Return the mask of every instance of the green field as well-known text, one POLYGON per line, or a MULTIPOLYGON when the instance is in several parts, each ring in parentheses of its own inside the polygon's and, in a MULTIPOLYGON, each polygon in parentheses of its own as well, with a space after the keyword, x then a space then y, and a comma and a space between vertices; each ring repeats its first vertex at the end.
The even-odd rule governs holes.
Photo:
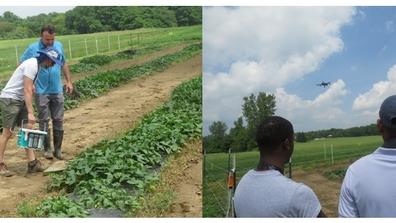
MULTIPOLYGON (((119 51, 127 48, 134 47, 141 48, 160 43, 164 45, 167 45, 171 43, 176 43, 181 41, 185 42, 201 40, 202 36, 202 28, 201 24, 196 26, 165 28, 156 28, 121 31, 86 34, 60 36, 56 36, 56 40, 60 41, 64 47, 66 57, 70 60, 74 60, 93 55, 119 51)), ((4 40, 0 41, 0 74, 3 74, 16 68, 17 60, 28 45, 38 40, 39 37, 35 38, 12 40, 4 40)))
MULTIPOLYGON (((330 165, 342 161, 349 160, 353 160, 373 152, 376 148, 382 144, 382 140, 380 136, 367 136, 363 137, 355 137, 329 138, 312 141, 305 143, 295 143, 294 153, 292 158, 293 166, 305 168, 306 167, 312 168, 316 166, 330 165), (331 147, 333 147, 333 160, 331 154, 331 147)), ((203 217, 224 217, 227 205, 227 189, 226 180, 228 164, 228 154, 224 153, 217 153, 215 154, 206 154, 204 164, 204 180, 203 203, 204 207, 203 212, 203 217)), ((237 153, 236 159, 237 180, 249 170, 255 168, 258 162, 259 153, 256 149, 256 151, 237 153)))

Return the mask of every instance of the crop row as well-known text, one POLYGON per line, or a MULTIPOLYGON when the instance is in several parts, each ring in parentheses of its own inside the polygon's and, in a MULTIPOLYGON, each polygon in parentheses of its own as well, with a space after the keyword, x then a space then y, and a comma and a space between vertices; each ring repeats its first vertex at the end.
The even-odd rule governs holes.
MULTIPOLYGON (((113 88, 117 87, 126 82, 137 77, 153 74, 153 73, 162 71, 169 67, 172 63, 181 61, 192 57, 201 51, 201 44, 194 44, 184 48, 178 52, 160 57, 144 64, 123 69, 113 70, 105 72, 101 72, 96 74, 74 82, 74 85, 78 92, 78 95, 75 94, 71 95, 65 94, 65 99, 64 103, 66 111, 67 110, 78 107, 80 102, 86 100, 98 97, 113 88)), ((134 53, 126 51, 120 53, 119 57, 126 57, 134 53)), ((0 128, 2 128, 2 112, 0 109, 0 128)), ((4 88, 6 82, 2 82, 0 85, 0 89, 4 88)))
POLYGON ((68 195, 57 196, 48 198, 40 203, 36 208, 35 216, 55 216, 82 217, 87 216, 92 209, 118 209, 125 213, 139 208, 138 198, 144 194, 145 190, 157 180, 158 172, 168 155, 179 151, 188 140, 201 136, 202 94, 201 88, 202 84, 202 78, 198 77, 177 87, 173 92, 169 101, 153 112, 145 116, 137 127, 127 132, 122 136, 113 140, 104 140, 86 150, 69 163, 68 167, 60 174, 53 175, 48 189, 66 191, 68 195))
POLYGON ((128 68, 108 71, 89 76, 81 80, 76 81, 74 84, 79 93, 79 97, 78 98, 65 94, 65 109, 70 109, 78 106, 79 102, 85 100, 95 98, 108 91, 112 88, 117 87, 126 82, 137 77, 143 76, 162 71, 169 67, 172 63, 187 59, 197 54, 201 49, 201 44, 196 44, 185 47, 182 51, 160 57, 141 65, 136 65, 128 68))
POLYGON ((162 49, 162 47, 154 45, 148 47, 137 49, 128 49, 117 53, 113 55, 96 55, 84 58, 79 61, 79 63, 71 65, 70 69, 73 75, 74 74, 84 72, 86 72, 98 69, 99 67, 109 63, 113 61, 125 59, 132 59, 138 56, 147 54, 152 52, 157 51, 162 49))

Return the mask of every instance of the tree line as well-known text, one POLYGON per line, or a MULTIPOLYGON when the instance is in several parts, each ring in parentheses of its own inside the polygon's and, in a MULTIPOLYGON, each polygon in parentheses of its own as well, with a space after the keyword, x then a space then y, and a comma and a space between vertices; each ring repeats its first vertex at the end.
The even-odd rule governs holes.
MULTIPOLYGON (((227 125, 222 121, 214 121, 209 127, 209 135, 203 137, 203 145, 206 153, 227 152, 229 148, 232 148, 234 152, 250 151, 258 147, 255 142, 255 135, 257 124, 267 117, 274 115, 276 108, 275 96, 271 94, 267 94, 263 92, 260 92, 256 95, 252 94, 249 96, 243 98, 242 113, 243 115, 233 122, 233 127, 229 129, 227 125)), ((375 124, 370 125, 343 129, 330 128, 332 129, 303 132, 295 132, 295 141, 300 142, 305 142, 316 139, 314 138, 337 137, 351 137, 375 135, 380 135, 375 124)))
POLYGON ((42 26, 46 24, 51 24, 55 26, 57 35, 81 34, 107 31, 128 30, 155 27, 159 28, 168 27, 186 26, 202 24, 202 7, 174 6, 82 6, 78 6, 64 13, 57 13, 55 12, 47 14, 43 13, 35 16, 30 16, 25 19, 21 18, 9 11, 4 12, 0 19, 0 39, 15 39, 37 37, 42 26))
POLYGON ((256 95, 252 94, 249 96, 243 98, 242 112, 243 116, 239 117, 234 123, 234 127, 230 128, 228 132, 228 126, 222 121, 214 121, 209 127, 210 134, 203 137, 203 145, 206 153, 224 152, 228 151, 228 148, 232 148, 236 152, 248 151, 257 147, 255 140, 255 134, 258 122, 270 116, 274 115, 276 108, 275 96, 271 94, 267 94, 263 92, 260 92, 256 95))
POLYGON ((335 137, 351 137, 366 136, 379 135, 379 133, 376 124, 371 124, 365 126, 355 127, 344 129, 333 128, 325 130, 312 131, 304 132, 297 132, 295 135, 297 143, 298 142, 304 142, 318 138, 335 137))

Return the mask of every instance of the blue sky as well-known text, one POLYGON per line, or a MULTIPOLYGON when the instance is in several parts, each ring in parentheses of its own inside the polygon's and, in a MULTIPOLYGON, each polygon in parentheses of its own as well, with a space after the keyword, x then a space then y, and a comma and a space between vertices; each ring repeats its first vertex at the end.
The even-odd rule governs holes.
POLYGON ((370 89, 373 83, 384 79, 384 76, 389 68, 396 63, 396 7, 361 7, 357 9, 362 13, 353 17, 353 24, 347 25, 341 28, 341 37, 344 43, 344 48, 342 52, 334 54, 324 61, 320 69, 311 73, 304 78, 297 81, 286 86, 286 88, 290 93, 294 93, 305 98, 312 99, 324 89, 313 85, 322 81, 333 81, 339 79, 343 79, 351 93, 343 102, 347 105, 353 103, 353 99, 360 93, 370 89))
POLYGON ((332 128, 343 128, 370 124, 376 121, 380 104, 389 95, 396 94, 396 56, 396 7, 243 7, 230 9, 218 7, 204 8, 204 133, 208 133, 207 128, 213 121, 222 120, 231 128, 233 122, 241 113, 242 96, 261 91, 274 94, 277 98, 277 114, 291 120, 297 131, 303 131, 332 128), (332 85, 326 89, 315 85, 322 81, 332 81, 332 85))

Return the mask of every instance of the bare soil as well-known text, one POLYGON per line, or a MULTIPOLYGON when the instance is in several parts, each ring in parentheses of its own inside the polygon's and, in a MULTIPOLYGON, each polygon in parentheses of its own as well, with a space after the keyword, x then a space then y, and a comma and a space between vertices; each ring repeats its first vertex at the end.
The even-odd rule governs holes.
POLYGON ((171 186, 176 195, 176 197, 171 206, 171 210, 163 215, 165 217, 202 217, 202 141, 200 140, 194 143, 190 144, 184 149, 185 153, 177 160, 180 160, 177 166, 175 166, 173 171, 175 173, 167 177, 171 178, 171 182, 173 182, 171 186))
POLYGON ((161 169, 158 182, 154 185, 150 186, 150 190, 140 202, 140 209, 136 212, 126 216, 141 217, 202 217, 202 140, 200 139, 196 139, 187 143, 179 153, 173 154, 168 157, 164 165, 161 169))
POLYGON ((305 170, 299 169, 294 171, 293 176, 293 180, 304 183, 308 186, 314 191, 318 198, 322 206, 322 210, 323 210, 327 217, 338 217, 338 207, 339 197, 342 181, 343 180, 331 180, 325 177, 323 174, 325 171, 329 171, 333 169, 340 168, 348 165, 346 162, 341 164, 335 165, 331 167, 327 167, 324 172, 324 169, 310 170, 305 170))
MULTIPOLYGON (((112 138, 135 126, 144 115, 153 110, 169 98, 170 94, 174 88, 182 82, 190 79, 202 73, 202 62, 201 55, 198 55, 180 64, 177 64, 172 66, 164 72, 141 78, 114 89, 105 95, 81 104, 78 108, 71 110, 65 112, 65 121, 64 126, 65 132, 63 146, 63 153, 65 158, 69 160, 86 149, 89 146, 98 143, 101 139, 112 138)), ((12 217, 16 216, 16 208, 18 203, 27 198, 34 196, 45 196, 45 192, 46 184, 49 178, 41 173, 36 174, 26 175, 27 161, 25 157, 25 153, 16 147, 15 136, 8 144, 5 156, 5 160, 10 170, 16 172, 16 175, 8 178, 0 176, 0 217, 12 217)), ((56 161, 47 161, 41 154, 37 153, 38 159, 47 166, 56 161)), ((190 189, 187 193, 192 193, 190 189)))

